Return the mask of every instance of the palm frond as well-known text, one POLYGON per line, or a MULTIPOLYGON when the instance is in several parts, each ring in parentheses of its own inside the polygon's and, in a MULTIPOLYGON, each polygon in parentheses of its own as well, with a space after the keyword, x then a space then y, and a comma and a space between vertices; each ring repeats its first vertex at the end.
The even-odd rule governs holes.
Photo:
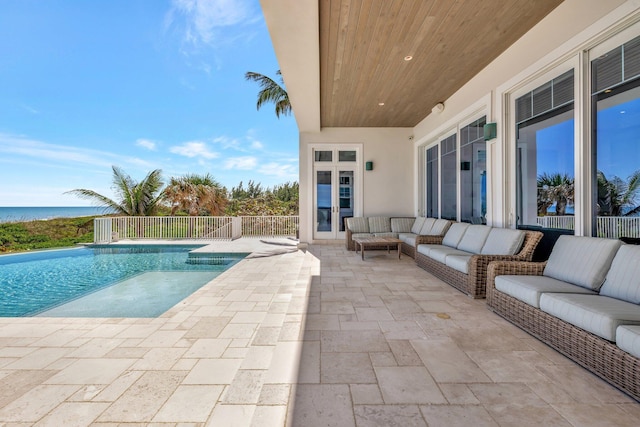
MULTIPOLYGON (((274 103, 276 107, 275 111, 278 118, 282 115, 289 115, 291 112, 291 106, 288 94, 283 86, 285 85, 280 77, 282 85, 278 83, 269 77, 259 73, 251 72, 245 72, 245 80, 253 81, 259 84, 261 90, 259 91, 256 106, 258 110, 266 103, 274 103)), ((275 74, 281 77, 281 74, 280 69, 275 74)))

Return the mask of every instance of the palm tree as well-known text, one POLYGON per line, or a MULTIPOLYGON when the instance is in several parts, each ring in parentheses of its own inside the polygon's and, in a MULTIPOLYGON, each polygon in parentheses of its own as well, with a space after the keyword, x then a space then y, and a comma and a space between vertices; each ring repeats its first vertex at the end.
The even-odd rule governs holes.
POLYGON ((269 102, 273 102, 275 105, 275 112, 278 119, 282 113, 282 115, 290 115, 292 110, 288 94, 284 88, 284 83, 281 76, 281 72, 279 69, 275 74, 280 77, 281 84, 266 76, 259 73, 251 72, 245 72, 245 79, 259 83, 261 89, 258 94, 257 109, 259 110, 264 103, 269 102))
POLYGON ((626 182, 616 176, 609 180, 602 171, 597 171, 598 203, 597 201, 598 215, 605 216, 632 216, 640 214, 640 207, 638 199, 640 196, 640 169, 629 176, 626 182))
POLYGON ((573 204, 574 198, 574 179, 567 174, 555 173, 550 174, 544 173, 537 178, 538 198, 537 202, 539 215, 547 215, 547 209, 556 203, 556 215, 560 216, 565 215, 566 205, 573 204))
POLYGON ((118 197, 117 201, 91 190, 85 189, 75 189, 67 192, 64 194, 73 194, 81 198, 91 200, 99 206, 112 210, 116 213, 128 216, 151 216, 156 213, 160 205, 163 195, 161 191, 163 184, 161 177, 161 170, 157 169, 149 172, 143 180, 139 182, 134 181, 133 179, 118 167, 112 165, 113 175, 113 189, 118 197))
POLYGON ((191 174, 178 178, 171 178, 170 182, 164 192, 165 200, 167 200, 171 206, 171 215, 173 215, 178 211, 183 211, 192 216, 201 215, 211 215, 216 216, 223 213, 227 203, 226 189, 212 177, 208 174, 204 175, 191 174))

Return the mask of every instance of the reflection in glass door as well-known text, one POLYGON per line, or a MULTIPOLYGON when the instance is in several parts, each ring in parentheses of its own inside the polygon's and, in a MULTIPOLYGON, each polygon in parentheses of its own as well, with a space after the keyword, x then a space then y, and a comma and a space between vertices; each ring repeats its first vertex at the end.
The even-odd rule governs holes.
POLYGON ((340 170, 338 173, 339 179, 339 203, 338 207, 339 211, 339 232, 345 232, 345 222, 346 218, 354 217, 354 170, 344 171, 340 170))
POLYGON ((332 187, 332 171, 328 170, 318 170, 316 173, 315 199, 316 197, 316 232, 327 232, 331 233, 333 231, 332 224, 332 213, 333 209, 332 196, 333 192, 332 187))

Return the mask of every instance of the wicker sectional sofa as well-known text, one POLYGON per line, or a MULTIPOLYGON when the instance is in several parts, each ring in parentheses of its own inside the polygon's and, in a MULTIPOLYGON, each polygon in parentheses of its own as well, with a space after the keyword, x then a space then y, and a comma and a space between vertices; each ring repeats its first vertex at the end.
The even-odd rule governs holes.
POLYGON ((381 217, 355 217, 347 218, 345 224, 345 245, 348 250, 355 251, 355 244, 352 238, 365 237, 398 237, 398 233, 402 230, 410 228, 416 218, 407 218, 381 217))
POLYGON ((355 245, 352 238, 365 237, 392 237, 400 239, 403 242, 401 246, 403 252, 415 259, 415 249, 418 243, 430 243, 435 235, 435 241, 441 239, 448 229, 452 221, 441 219, 418 217, 354 217, 346 219, 345 236, 345 245, 348 250, 355 250, 355 245))
POLYGON ((487 267, 490 262, 498 260, 530 261, 536 246, 542 238, 542 233, 535 231, 525 231, 462 223, 454 223, 449 228, 445 235, 440 239, 418 245, 415 257, 416 263, 421 267, 466 294, 474 298, 484 298, 486 294, 486 279, 487 267))
POLYGON ((640 401, 640 246, 624 244, 616 240, 571 236, 561 236, 556 243, 547 262, 540 263, 524 262, 492 262, 488 268, 487 303, 490 309, 562 353, 589 370, 640 401))

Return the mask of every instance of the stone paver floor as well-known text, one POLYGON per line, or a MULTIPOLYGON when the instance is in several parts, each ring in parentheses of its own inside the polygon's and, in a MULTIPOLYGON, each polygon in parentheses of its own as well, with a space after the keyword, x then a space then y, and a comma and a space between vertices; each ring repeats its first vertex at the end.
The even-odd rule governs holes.
POLYGON ((337 245, 311 245, 307 251, 244 260, 157 319, 0 318, 0 425, 102 426, 135 425, 179 426, 408 426, 639 426, 640 405, 488 310, 482 300, 472 300, 417 267, 410 258, 373 250, 365 260, 337 245))

